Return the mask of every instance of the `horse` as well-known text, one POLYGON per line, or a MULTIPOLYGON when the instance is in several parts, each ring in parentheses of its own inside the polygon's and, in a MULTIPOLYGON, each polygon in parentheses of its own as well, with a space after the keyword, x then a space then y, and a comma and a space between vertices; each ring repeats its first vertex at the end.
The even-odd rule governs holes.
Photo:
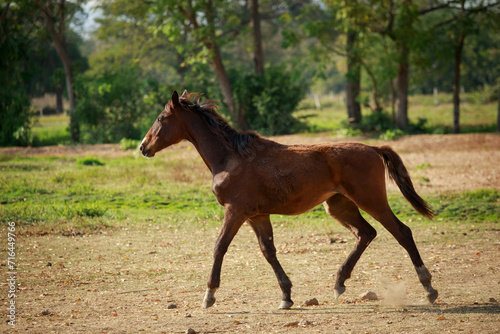
POLYGON ((304 145, 284 145, 263 137, 254 132, 238 132, 217 111, 215 100, 200 100, 201 94, 184 92, 181 96, 175 91, 141 142, 139 149, 145 157, 152 158, 158 152, 185 139, 193 144, 213 176, 212 191, 218 201, 224 208, 224 216, 221 230, 216 240, 213 263, 202 307, 209 308, 216 302, 215 293, 220 285, 220 277, 223 258, 232 240, 244 222, 248 223, 256 234, 262 253, 273 269, 282 292, 282 300, 278 309, 289 309, 293 304, 291 297, 292 284, 277 258, 270 215, 299 215, 322 203, 327 213, 353 234, 356 240, 355 247, 337 271, 333 295, 337 298, 346 290, 345 283, 363 252, 378 233, 360 214, 360 208, 382 224, 408 253, 421 283, 427 293, 427 299, 432 305, 439 294, 431 285, 431 274, 425 266, 413 239, 411 229, 399 220, 392 211, 388 203, 386 191, 385 170, 397 185, 404 196, 419 213, 432 220, 433 212, 429 205, 416 193, 408 172, 399 155, 390 146, 370 146, 360 143, 347 143, 304 145))

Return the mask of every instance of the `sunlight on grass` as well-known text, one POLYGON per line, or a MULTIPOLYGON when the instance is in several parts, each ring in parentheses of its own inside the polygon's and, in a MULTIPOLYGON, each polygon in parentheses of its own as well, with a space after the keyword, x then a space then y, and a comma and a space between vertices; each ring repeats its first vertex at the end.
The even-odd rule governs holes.
MULTIPOLYGON (((316 107, 315 101, 311 98, 306 99, 302 101, 297 112, 293 115, 307 124, 310 132, 334 131, 345 127, 347 120, 347 116, 345 103, 341 95, 329 95, 320 98, 320 109, 316 107)), ((428 131, 438 133, 446 133, 450 132, 453 119, 453 106, 451 102, 451 94, 446 94, 440 93, 438 100, 438 105, 434 104, 434 99, 432 95, 415 95, 409 97, 409 118, 411 122, 417 123, 420 118, 427 119, 428 131)), ((465 96, 464 101, 461 105, 461 116, 460 120, 461 124, 462 132, 487 131, 495 131, 497 112, 497 103, 479 104, 467 102, 468 98, 465 96)), ((369 108, 362 106, 362 114, 367 115, 372 112, 369 108)))
MULTIPOLYGON (((3 190, 0 194, 0 221, 4 224, 11 220, 32 233, 77 233, 85 233, 132 224, 159 223, 174 226, 188 226, 196 224, 220 225, 223 215, 223 209, 217 202, 211 190, 210 175, 200 158, 179 158, 180 150, 167 156, 153 160, 137 159, 133 155, 113 158, 99 158, 102 165, 86 164, 67 157, 13 157, 0 159, 0 185, 3 190), (188 170, 188 174, 181 173, 188 170)), ((438 218, 446 221, 478 223, 485 221, 500 221, 499 203, 500 192, 491 188, 461 193, 434 194, 426 198, 435 210, 438 218)), ((312 210, 300 216, 273 216, 272 221, 298 227, 331 225, 332 221, 321 205, 312 210)), ((421 218, 400 194, 390 194, 389 200, 394 211, 402 221, 407 221, 421 218)))

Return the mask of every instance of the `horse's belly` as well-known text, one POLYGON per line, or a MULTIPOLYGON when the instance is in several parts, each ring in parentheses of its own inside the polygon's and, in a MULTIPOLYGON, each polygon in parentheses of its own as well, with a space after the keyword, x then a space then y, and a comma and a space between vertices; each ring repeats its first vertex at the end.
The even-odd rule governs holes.
POLYGON ((291 215, 298 215, 306 212, 312 209, 318 205, 322 203, 335 194, 335 192, 329 192, 323 194, 320 196, 297 196, 296 198, 292 198, 284 203, 275 204, 273 207, 269 207, 266 213, 270 214, 291 215))

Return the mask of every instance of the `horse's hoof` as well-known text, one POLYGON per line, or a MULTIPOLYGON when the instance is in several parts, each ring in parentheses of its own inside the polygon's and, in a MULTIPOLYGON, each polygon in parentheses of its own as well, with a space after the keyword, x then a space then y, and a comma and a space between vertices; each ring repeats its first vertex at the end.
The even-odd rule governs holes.
POLYGON ((215 297, 211 297, 209 298, 204 298, 203 303, 202 305, 205 309, 210 307, 215 303, 216 299, 215 297))
POLYGON ((336 299, 345 292, 346 288, 345 286, 343 287, 335 288, 334 291, 334 295, 335 299, 336 299))
POLYGON ((290 301, 283 300, 280 305, 279 308, 280 309, 290 309, 293 305, 294 304, 293 301, 290 300, 290 301))
POLYGON ((429 292, 427 296, 428 301, 432 304, 434 303, 438 296, 438 291, 433 289, 431 289, 433 290, 429 292))

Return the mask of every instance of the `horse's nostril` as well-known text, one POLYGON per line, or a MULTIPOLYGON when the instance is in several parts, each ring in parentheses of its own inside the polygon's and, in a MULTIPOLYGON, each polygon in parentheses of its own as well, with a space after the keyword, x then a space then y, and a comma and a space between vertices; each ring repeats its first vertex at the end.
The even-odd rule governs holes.
POLYGON ((140 151, 142 152, 144 148, 145 147, 141 144, 139 148, 140 151))

